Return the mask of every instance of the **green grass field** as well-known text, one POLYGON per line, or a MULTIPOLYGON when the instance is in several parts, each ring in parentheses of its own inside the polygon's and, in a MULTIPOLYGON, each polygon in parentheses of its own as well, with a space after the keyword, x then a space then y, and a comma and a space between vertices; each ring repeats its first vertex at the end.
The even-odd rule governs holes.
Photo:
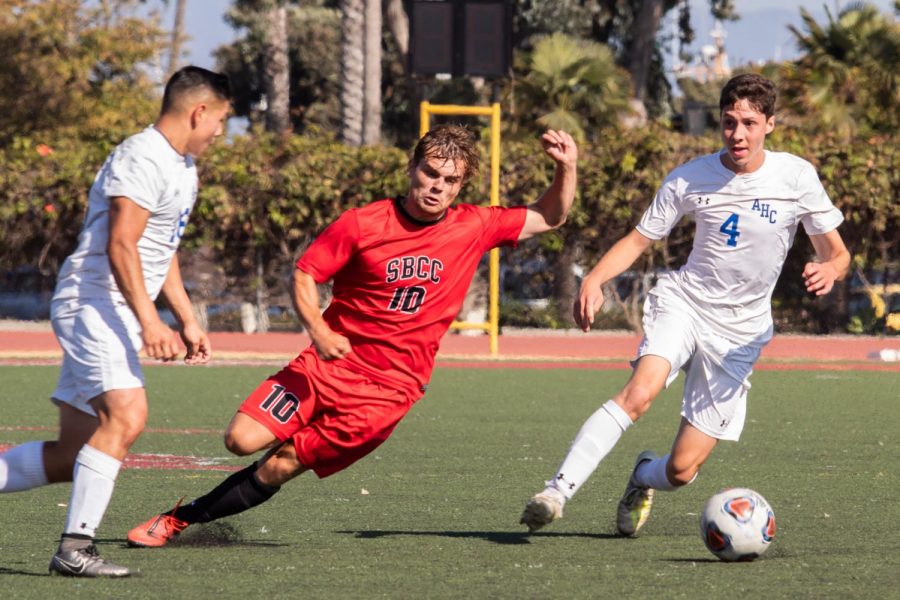
MULTIPOLYGON (((436 371, 430 391, 380 449, 346 471, 323 481, 308 473, 289 484, 267 504, 219 523, 193 527, 169 547, 157 550, 128 549, 123 542, 127 530, 186 495, 191 498, 208 490, 226 475, 220 471, 124 469, 99 534, 101 554, 138 572, 126 580, 72 580, 48 577, 46 568, 64 521, 70 486, 60 485, 0 497, 0 597, 9 598, 463 598, 686 598, 732 596, 766 598, 900 598, 900 468, 900 375, 887 372, 765 371, 754 374, 747 425, 741 442, 720 444, 695 484, 676 493, 658 495, 651 519, 637 540, 613 536, 613 512, 638 450, 667 451, 678 422, 680 384, 663 393, 643 420, 631 429, 567 508, 565 518, 530 538, 517 520, 525 502, 552 475, 584 419, 623 384, 625 371, 446 369, 436 371), (749 486, 761 492, 775 508, 778 530, 773 547, 760 561, 744 564, 722 564, 706 551, 698 532, 698 513, 710 494, 725 486, 749 486)), ((272 367, 152 368, 146 368, 153 428, 201 428, 211 433, 145 433, 132 451, 226 458, 219 434, 240 401, 272 367)), ((56 411, 46 399, 58 373, 53 367, 0 367, 0 445, 54 437, 54 432, 18 429, 56 425, 56 411)), ((225 459, 224 464, 244 465, 247 459, 225 459)))

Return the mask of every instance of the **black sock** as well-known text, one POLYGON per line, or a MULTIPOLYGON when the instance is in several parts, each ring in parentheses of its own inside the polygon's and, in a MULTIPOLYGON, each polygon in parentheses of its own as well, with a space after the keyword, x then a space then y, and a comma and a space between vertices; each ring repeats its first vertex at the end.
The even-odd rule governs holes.
POLYGON ((274 495, 281 487, 270 486, 257 481, 255 474, 257 467, 255 463, 242 470, 231 475, 210 492, 187 505, 179 507, 168 513, 178 519, 190 523, 204 523, 245 511, 266 501, 274 495))
POLYGON ((87 547, 95 542, 91 536, 80 534, 68 534, 64 533, 61 537, 58 552, 63 552, 82 549, 87 547))

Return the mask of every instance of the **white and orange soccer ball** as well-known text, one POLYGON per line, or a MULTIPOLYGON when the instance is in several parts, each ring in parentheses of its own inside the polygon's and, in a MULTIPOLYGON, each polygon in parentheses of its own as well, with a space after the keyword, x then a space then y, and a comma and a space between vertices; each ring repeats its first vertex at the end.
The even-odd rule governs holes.
POLYGON ((720 559, 728 562, 754 560, 767 551, 774 538, 776 528, 774 512, 763 496, 753 490, 746 488, 732 488, 719 491, 709 499, 701 515, 700 525, 702 538, 708 549, 720 559))

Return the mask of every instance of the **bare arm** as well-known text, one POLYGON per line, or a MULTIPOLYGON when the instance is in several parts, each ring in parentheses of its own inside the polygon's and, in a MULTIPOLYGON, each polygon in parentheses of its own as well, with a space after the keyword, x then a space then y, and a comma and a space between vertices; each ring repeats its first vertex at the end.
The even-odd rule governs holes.
POLYGON ((550 186, 536 202, 528 207, 525 223, 518 239, 523 240, 556 228, 564 223, 574 201, 577 181, 577 147, 572 137, 564 131, 547 130, 540 139, 545 153, 556 162, 556 169, 553 181, 550 186))
POLYGON ((602 305, 604 300, 602 286, 606 283, 622 273, 632 265, 637 258, 653 244, 654 240, 646 237, 635 229, 616 243, 600 260, 587 276, 583 279, 580 291, 574 306, 573 315, 576 322, 584 331, 589 331, 596 313, 602 305))
POLYGON ((137 245, 149 219, 150 213, 126 197, 111 198, 109 217, 109 236, 107 251, 111 269, 119 289, 140 323, 144 349, 150 357, 165 360, 173 360, 179 352, 178 338, 174 331, 162 322, 154 304, 147 292, 137 245))
POLYGON ((323 319, 319 306, 319 297, 316 282, 312 276, 299 269, 295 269, 293 279, 293 301, 295 310, 302 324, 309 334, 313 344, 321 358, 328 360, 345 357, 352 349, 347 338, 333 331, 323 319))
POLYGON ((172 261, 166 278, 161 289, 161 294, 167 305, 174 315, 180 326, 180 332, 181 338, 187 350, 184 361, 188 364, 204 364, 209 361, 211 353, 211 345, 207 333, 202 329, 197 321, 193 311, 191 302, 185 290, 180 271, 180 267, 177 254, 172 261))
POLYGON ((836 229, 824 234, 809 236, 820 262, 811 262, 806 264, 803 272, 803 276, 807 292, 820 296, 827 294, 832 290, 835 281, 844 279, 848 271, 850 262, 850 255, 838 231, 836 229))

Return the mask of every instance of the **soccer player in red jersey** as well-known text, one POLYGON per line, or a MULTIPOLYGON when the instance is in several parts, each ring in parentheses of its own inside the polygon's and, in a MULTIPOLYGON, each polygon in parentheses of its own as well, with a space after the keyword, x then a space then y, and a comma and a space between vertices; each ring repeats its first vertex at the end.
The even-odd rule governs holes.
POLYGON ((556 163, 554 180, 542 196, 531 206, 510 208, 453 204, 464 182, 479 169, 474 136, 464 127, 445 125, 431 130, 418 142, 408 166, 410 180, 407 196, 382 200, 345 212, 314 241, 298 261, 294 273, 294 305, 297 313, 313 344, 280 371, 264 381, 241 405, 225 432, 225 446, 236 455, 249 455, 268 448, 264 457, 231 476, 206 495, 146 521, 128 533, 131 546, 161 547, 190 524, 210 521, 247 510, 268 500, 283 484, 309 469, 322 478, 343 470, 381 445, 426 389, 440 342, 457 314, 483 253, 500 245, 514 246, 520 241, 563 225, 575 196, 577 147, 569 133, 549 130, 540 137, 544 152, 556 163), (317 285, 333 279, 333 299, 324 313, 320 313, 317 285))

